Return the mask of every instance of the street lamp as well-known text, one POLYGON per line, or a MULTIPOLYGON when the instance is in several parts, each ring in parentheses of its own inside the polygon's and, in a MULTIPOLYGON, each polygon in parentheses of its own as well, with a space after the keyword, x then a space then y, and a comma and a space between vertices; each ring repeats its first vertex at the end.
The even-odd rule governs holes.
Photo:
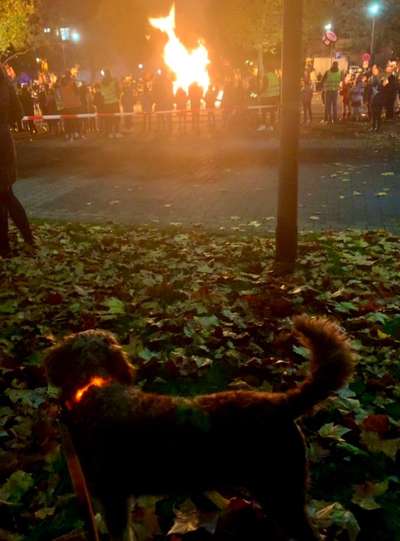
POLYGON ((324 26, 326 27, 324 27, 326 32, 328 32, 332 31, 333 26, 332 23, 329 23, 324 26))
POLYGON ((71 32, 71 42, 72 40, 75 44, 76 43, 80 42, 81 38, 81 37, 80 33, 74 30, 74 31, 71 32))
POLYGON ((371 58, 372 58, 374 54, 375 44, 375 35, 376 19, 380 12, 382 7, 378 2, 376 2, 370 5, 369 4, 368 11, 369 15, 372 17, 372 22, 371 41, 370 50, 371 58))

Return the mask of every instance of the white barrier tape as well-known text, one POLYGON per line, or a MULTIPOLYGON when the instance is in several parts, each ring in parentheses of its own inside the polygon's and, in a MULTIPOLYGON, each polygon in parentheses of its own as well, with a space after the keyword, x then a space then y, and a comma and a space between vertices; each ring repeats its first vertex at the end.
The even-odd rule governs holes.
MULTIPOLYGON (((178 113, 193 114, 193 111, 189 110, 182 110, 172 109, 174 110, 157 111, 149 113, 140 112, 108 113, 96 113, 74 114, 43 115, 24 116, 21 121, 38 121, 57 120, 82 119, 112 117, 142 116, 146 114, 171 114, 178 113)), ((259 106, 248 106, 247 110, 258 110, 275 108, 278 106, 270 105, 261 105, 259 106)), ((205 113, 224 111, 223 109, 207 109, 199 111, 201 115, 205 113)))

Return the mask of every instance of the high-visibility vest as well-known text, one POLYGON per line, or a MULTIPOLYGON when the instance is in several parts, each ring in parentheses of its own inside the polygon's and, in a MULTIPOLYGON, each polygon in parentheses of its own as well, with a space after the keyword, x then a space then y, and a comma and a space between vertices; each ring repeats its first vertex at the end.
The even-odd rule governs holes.
POLYGON ((275 72, 267 72, 264 78, 266 88, 262 91, 261 96, 266 98, 275 97, 280 97, 280 81, 278 77, 275 72))
POLYGON ((340 86, 341 80, 341 75, 340 71, 334 72, 330 70, 329 70, 326 75, 324 83, 324 90, 327 91, 338 91, 340 86))
POLYGON ((119 102, 120 97, 118 94, 116 81, 113 78, 108 84, 104 81, 101 82, 101 93, 103 97, 104 101, 104 104, 108 105, 110 104, 114 104, 119 102))

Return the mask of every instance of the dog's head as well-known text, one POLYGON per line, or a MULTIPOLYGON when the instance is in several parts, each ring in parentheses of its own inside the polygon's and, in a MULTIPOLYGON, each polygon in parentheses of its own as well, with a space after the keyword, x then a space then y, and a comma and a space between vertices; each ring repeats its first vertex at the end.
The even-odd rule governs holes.
POLYGON ((64 403, 70 403, 79 391, 91 385, 93 381, 107 383, 112 381, 128 385, 134 382, 135 370, 128 360, 128 356, 122 349, 115 337, 109 332, 97 330, 91 330, 68 336, 59 344, 51 349, 44 360, 49 382, 61 390, 60 400, 64 403))

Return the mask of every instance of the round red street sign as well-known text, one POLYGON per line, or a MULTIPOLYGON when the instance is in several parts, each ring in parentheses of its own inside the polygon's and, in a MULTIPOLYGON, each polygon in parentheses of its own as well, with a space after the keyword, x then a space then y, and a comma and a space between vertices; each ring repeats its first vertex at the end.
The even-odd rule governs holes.
POLYGON ((337 39, 337 35, 335 33, 331 31, 327 31, 325 35, 326 39, 330 42, 332 43, 336 43, 338 38, 337 39))
POLYGON ((371 59, 371 55, 368 53, 364 53, 362 56, 363 63, 364 62, 369 62, 371 59))

